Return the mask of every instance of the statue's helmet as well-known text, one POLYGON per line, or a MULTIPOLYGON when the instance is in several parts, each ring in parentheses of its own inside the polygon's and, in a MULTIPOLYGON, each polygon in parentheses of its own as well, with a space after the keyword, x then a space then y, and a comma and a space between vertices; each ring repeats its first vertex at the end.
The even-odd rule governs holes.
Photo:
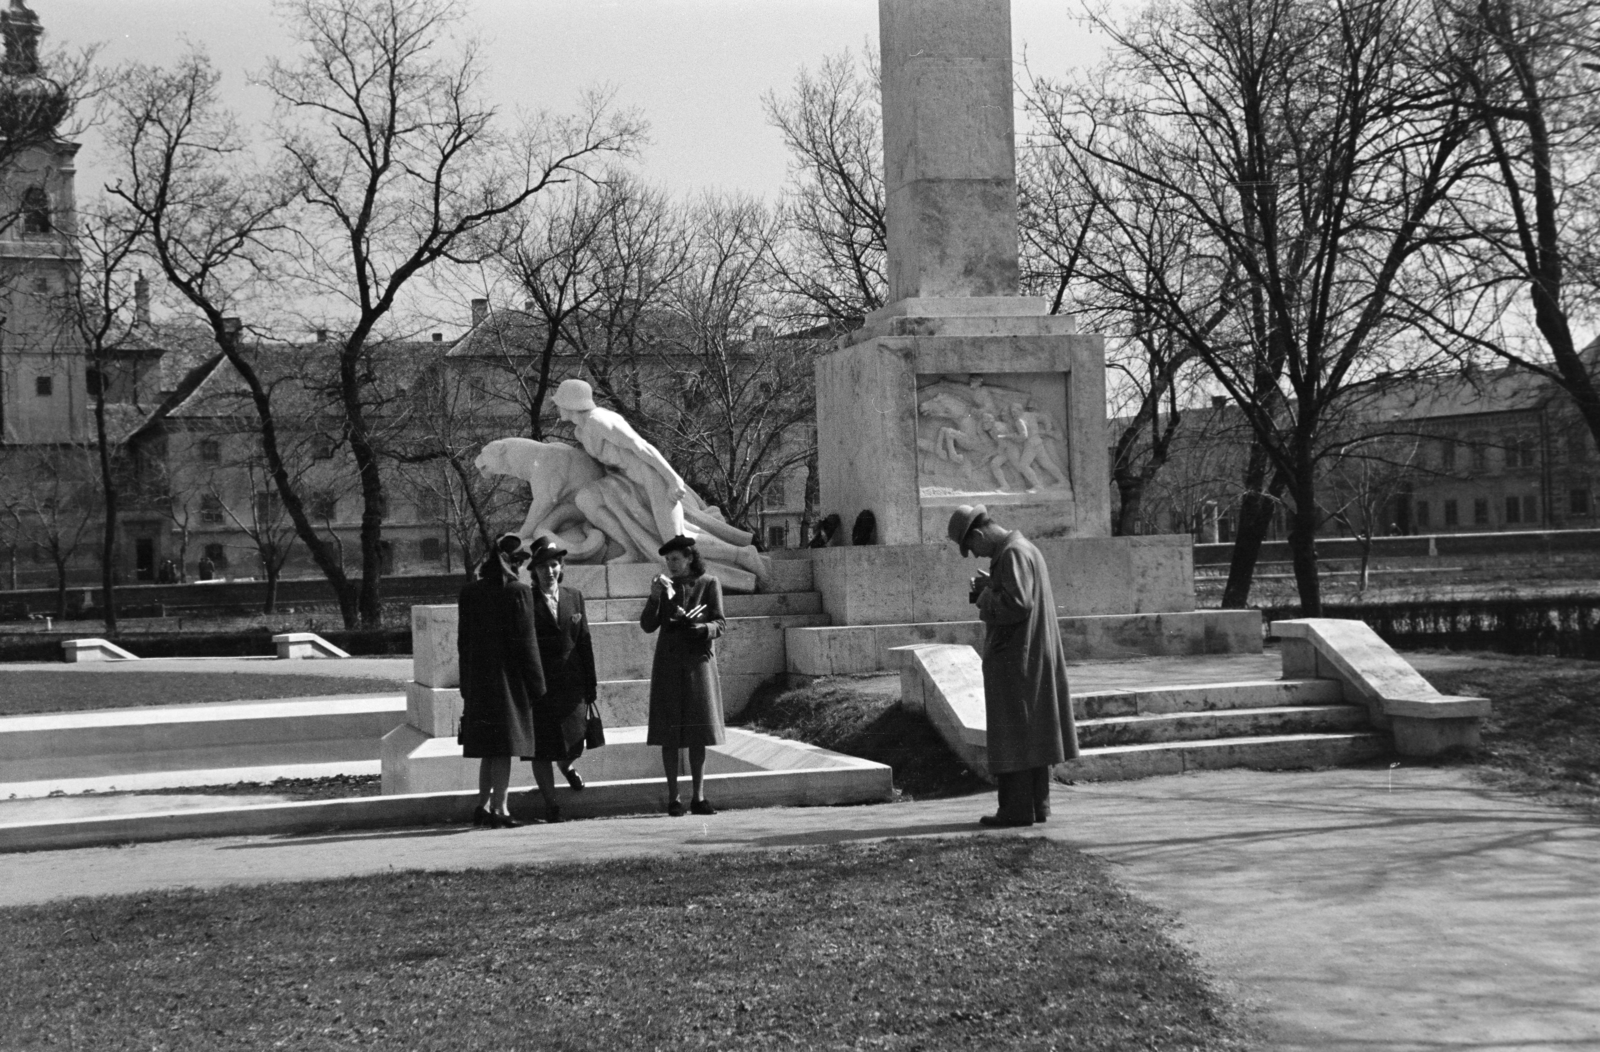
POLYGON ((571 378, 562 381, 552 399, 558 408, 573 411, 592 411, 596 408, 591 385, 582 379, 571 378))

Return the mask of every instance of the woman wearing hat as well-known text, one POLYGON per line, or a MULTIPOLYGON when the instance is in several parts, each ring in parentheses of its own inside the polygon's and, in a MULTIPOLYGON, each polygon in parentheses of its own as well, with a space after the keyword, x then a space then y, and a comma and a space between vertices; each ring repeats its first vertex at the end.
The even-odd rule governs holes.
POLYGON ((574 588, 561 586, 565 551, 547 536, 538 536, 529 548, 535 595, 534 616, 537 641, 547 690, 533 705, 535 748, 529 758, 535 779, 545 803, 547 823, 561 821, 560 810, 554 799, 553 763, 558 765, 573 791, 582 790, 586 783, 572 765, 584 751, 588 706, 597 700, 597 677, 593 647, 582 594, 574 588))
POLYGON ((535 634, 535 600, 532 590, 519 576, 519 567, 529 558, 517 534, 502 535, 478 571, 477 579, 461 590, 459 601, 458 652, 463 711, 459 738, 464 756, 480 758, 479 797, 473 816, 474 825, 504 828, 517 825, 508 812, 506 799, 513 756, 534 754, 533 704, 545 691, 544 673, 535 634))
POLYGON ((706 747, 725 742, 724 725, 714 641, 725 631, 720 582, 708 574, 691 538, 677 535, 659 549, 671 576, 657 575, 639 623, 646 633, 659 631, 652 670, 647 744, 661 747, 668 792, 667 814, 679 817, 685 813, 677 787, 679 749, 688 749, 692 784, 690 811, 701 816, 717 813, 704 798, 703 784, 706 747))

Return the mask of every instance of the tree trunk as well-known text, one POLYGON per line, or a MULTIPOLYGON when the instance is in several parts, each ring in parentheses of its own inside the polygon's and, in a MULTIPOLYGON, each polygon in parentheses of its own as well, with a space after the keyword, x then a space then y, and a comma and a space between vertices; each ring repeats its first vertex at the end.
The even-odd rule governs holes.
POLYGON ((118 518, 118 497, 108 445, 105 412, 104 371, 95 399, 94 411, 104 505, 104 527, 102 541, 102 575, 103 617, 105 629, 108 636, 114 636, 118 632, 115 589, 115 552, 118 518))
POLYGON ((56 621, 64 621, 67 616, 67 572, 65 560, 56 560, 57 576, 57 590, 55 616, 56 621))
POLYGON ((265 597, 263 607, 263 613, 269 615, 275 612, 279 580, 281 572, 281 568, 273 566, 269 561, 265 567, 266 585, 265 597))
POLYGON ((1253 573, 1276 506, 1276 498, 1283 492, 1284 484, 1281 474, 1275 473, 1264 493, 1262 487, 1267 475, 1268 456, 1258 441, 1253 441, 1243 481, 1245 492, 1240 501, 1228 579, 1222 598, 1222 609, 1246 609, 1253 582, 1253 573))
POLYGON ((1318 561, 1315 544, 1317 519, 1313 483, 1308 477, 1297 481, 1292 493, 1295 506, 1290 518, 1288 542, 1293 562, 1293 569, 1300 598, 1300 617, 1322 617, 1322 607, 1318 561))

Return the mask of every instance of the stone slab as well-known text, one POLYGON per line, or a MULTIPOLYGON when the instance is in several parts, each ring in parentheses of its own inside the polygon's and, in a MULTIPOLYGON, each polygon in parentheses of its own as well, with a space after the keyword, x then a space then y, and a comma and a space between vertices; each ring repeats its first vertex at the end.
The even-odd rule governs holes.
POLYGON ((416 605, 411 608, 412 622, 413 682, 432 687, 459 687, 458 622, 458 607, 454 604, 435 605, 416 605))
POLYGON ((341 659, 349 658, 351 655, 314 633, 305 632, 301 633, 283 633, 272 636, 279 660, 336 658, 341 659))
POLYGON ((68 663, 80 663, 98 661, 115 661, 140 660, 137 656, 116 644, 101 638, 88 638, 84 639, 65 640, 61 643, 64 661, 68 663))
POLYGON ((1077 724, 1080 746, 1098 748, 1120 745, 1288 735, 1292 734, 1366 730, 1367 720, 1364 706, 1318 705, 1262 708, 1226 707, 1159 714, 1080 719, 1077 724))
MULTIPOLYGON (((954 545, 944 543, 827 548, 816 550, 813 567, 824 610, 838 626, 968 621, 975 611, 967 600, 970 578, 988 561, 961 557, 954 545)), ((1077 616, 1194 611, 1191 541, 1186 535, 1156 536, 1129 538, 1032 538, 1045 558, 1060 616, 1077 616)), ((1223 617, 1215 625, 1226 631, 1238 631, 1244 622, 1223 617)), ((1249 611, 1218 611, 1225 614, 1251 616, 1249 611)), ((1254 615, 1256 630, 1259 637, 1259 615, 1254 615)))
MULTIPOLYGON (((1142 614, 1060 618, 1063 645, 1069 661, 1107 660, 1131 657, 1261 653, 1260 616, 1256 611, 1207 611, 1172 614, 1142 614)), ((977 647, 982 645, 983 627, 979 621, 944 622, 795 628, 787 631, 787 671, 793 674, 815 676, 861 674, 898 668, 893 648, 929 643, 957 644, 977 647)))

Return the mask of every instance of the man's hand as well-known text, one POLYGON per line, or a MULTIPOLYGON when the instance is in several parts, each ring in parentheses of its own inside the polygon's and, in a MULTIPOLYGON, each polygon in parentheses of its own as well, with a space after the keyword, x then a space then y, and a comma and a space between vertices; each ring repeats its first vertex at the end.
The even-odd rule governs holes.
POLYGON ((986 571, 980 569, 970 582, 969 603, 977 603, 984 590, 988 587, 990 580, 990 574, 986 571))

